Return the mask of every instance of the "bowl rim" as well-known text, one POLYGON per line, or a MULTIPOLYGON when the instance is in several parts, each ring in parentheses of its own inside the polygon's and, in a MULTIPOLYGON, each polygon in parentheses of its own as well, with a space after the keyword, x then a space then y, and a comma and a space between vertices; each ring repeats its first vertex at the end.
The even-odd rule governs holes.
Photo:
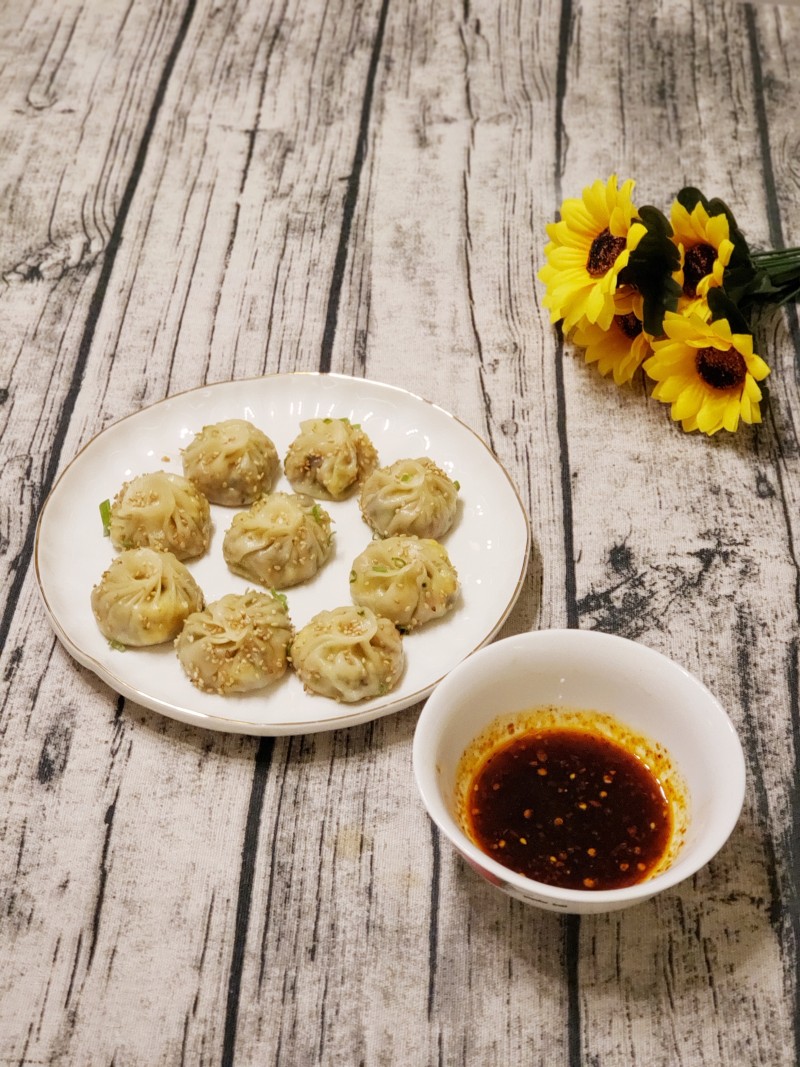
POLYGON ((572 628, 552 628, 525 632, 500 639, 473 653, 455 667, 437 687, 424 705, 416 725, 412 748, 412 765, 418 791, 430 818, 465 859, 524 897, 566 909, 572 905, 591 906, 592 911, 601 911, 606 904, 611 908, 649 898, 689 878, 707 864, 726 843, 737 823, 744 803, 746 783, 746 766, 741 741, 730 717, 718 699, 702 681, 675 660, 643 643, 603 631, 572 628), (646 880, 627 887, 604 890, 586 890, 563 888, 534 880, 505 867, 475 845, 450 813, 438 787, 435 759, 427 743, 452 689, 459 684, 461 676, 477 669, 476 664, 500 655, 513 646, 548 643, 615 645, 630 654, 681 674, 704 700, 722 737, 727 739, 732 764, 725 778, 730 799, 714 834, 695 848, 691 861, 682 863, 680 857, 666 870, 646 880))

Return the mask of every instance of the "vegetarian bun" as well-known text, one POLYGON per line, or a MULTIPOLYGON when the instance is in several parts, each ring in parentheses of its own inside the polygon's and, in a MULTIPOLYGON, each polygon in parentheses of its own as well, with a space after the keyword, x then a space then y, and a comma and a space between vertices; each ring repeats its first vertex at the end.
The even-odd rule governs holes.
POLYGON ((330 515, 309 497, 277 492, 260 499, 247 510, 236 514, 223 540, 223 557, 232 571, 269 588, 280 589, 296 585, 312 577, 331 555, 333 543, 330 515))
POLYGON ((404 534, 415 535, 422 538, 440 538, 449 530, 455 521, 458 502, 458 485, 429 458, 399 460, 390 466, 375 470, 363 483, 360 496, 360 508, 365 521, 382 537, 404 534))
POLYGON ((280 472, 280 460, 273 442, 257 427, 244 419, 231 419, 203 427, 182 453, 184 473, 212 503, 229 506, 237 506, 249 504, 273 488, 280 472))
POLYGON ((191 613, 202 609, 204 601, 202 592, 187 568, 172 553, 146 548, 124 550, 113 561, 91 593, 91 604, 99 629, 109 641, 127 646, 150 646, 173 639, 180 631, 186 619, 191 613))
POLYGON ((355 604, 368 607, 405 631, 410 631, 433 619, 446 615, 454 606, 458 598, 459 584, 457 574, 443 546, 437 540, 399 535, 381 540, 373 540, 354 562, 351 573, 351 595, 355 604))
POLYGON ((282 677, 287 667, 287 650, 294 634, 284 597, 277 594, 250 590, 243 594, 228 594, 188 617, 175 643, 177 655, 190 681, 200 690, 221 694, 240 693, 264 688, 282 677))
POLYGON ((112 543, 117 549, 148 547, 172 552, 180 561, 202 555, 208 547, 211 534, 210 508, 207 499, 188 479, 176 474, 158 471, 136 477, 124 484, 111 504, 109 530, 112 543))
POLYGON ((322 499, 340 500, 349 495, 362 480, 374 470, 378 462, 378 455, 370 439, 358 425, 351 424, 348 419, 330 418, 316 418, 302 422, 300 433, 290 445, 284 464, 284 471, 293 488, 298 492, 322 499))
POLYGON ((396 686, 402 673, 405 660, 401 636, 391 622, 374 614, 370 609, 346 606, 320 612, 297 633, 292 645, 290 656, 294 669, 306 690, 345 703, 352 703, 386 694, 396 686))

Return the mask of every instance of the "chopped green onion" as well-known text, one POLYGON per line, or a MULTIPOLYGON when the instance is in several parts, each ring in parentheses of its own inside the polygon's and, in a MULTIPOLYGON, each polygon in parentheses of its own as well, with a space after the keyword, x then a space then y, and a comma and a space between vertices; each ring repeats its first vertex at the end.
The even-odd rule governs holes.
POLYGON ((104 536, 110 536, 111 507, 109 498, 99 504, 99 509, 103 527, 104 536))
POLYGON ((323 419, 324 424, 328 424, 332 423, 333 419, 329 417, 323 419))
POLYGON ((285 610, 288 606, 288 601, 286 595, 272 588, 270 591, 273 598, 279 602, 285 610))
POLYGON ((388 567, 381 565, 373 565, 373 572, 384 573, 388 573, 388 567))
POLYGON ((113 650, 120 651, 122 652, 127 651, 127 646, 124 644, 114 639, 109 639, 108 643, 110 648, 113 650))
POLYGON ((311 512, 312 516, 317 523, 322 523, 322 510, 319 505, 315 504, 313 507, 311 512))
POLYGON ((453 484, 454 486, 457 491, 461 489, 460 483, 458 480, 454 480, 453 484))
POLYGON ((356 580, 357 576, 355 570, 351 570, 350 573, 350 583, 354 583, 356 580))
POLYGON ((410 473, 405 473, 401 475, 399 480, 402 482, 407 482, 409 481, 411 477, 410 473))
POLYGON ((394 562, 397 567, 403 567, 406 565, 406 561, 399 557, 392 557, 392 561, 394 562))

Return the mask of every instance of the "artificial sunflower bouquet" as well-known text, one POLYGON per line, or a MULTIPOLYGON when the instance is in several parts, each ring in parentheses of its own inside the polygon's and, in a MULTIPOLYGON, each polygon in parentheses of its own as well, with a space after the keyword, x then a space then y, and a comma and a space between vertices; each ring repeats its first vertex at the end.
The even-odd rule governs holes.
POLYGON ((619 185, 615 176, 596 182, 562 204, 560 220, 547 226, 546 264, 537 275, 547 288, 542 302, 568 338, 603 375, 611 375, 618 385, 630 383, 640 368, 654 383, 651 396, 671 406, 671 417, 685 429, 711 435, 722 429, 735 432, 741 422, 752 424, 761 422, 762 383, 771 370, 756 352, 749 317, 759 304, 786 302, 800 294, 800 248, 751 252, 729 208, 719 199, 707 200, 699 190, 686 186, 678 194, 667 217, 654 206, 634 207, 632 179, 619 185))

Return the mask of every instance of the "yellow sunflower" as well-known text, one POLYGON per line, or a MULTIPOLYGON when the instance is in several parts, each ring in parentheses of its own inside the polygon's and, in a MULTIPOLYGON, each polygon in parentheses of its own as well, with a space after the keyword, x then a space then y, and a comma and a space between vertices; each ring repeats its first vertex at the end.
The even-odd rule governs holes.
POLYGON ((699 315, 667 312, 664 321, 665 338, 652 342, 653 356, 644 362, 644 370, 657 383, 653 390, 653 397, 671 405, 671 419, 681 422, 685 431, 699 430, 709 436, 724 428, 733 433, 741 420, 749 424, 761 422, 759 403, 763 396, 757 383, 770 373, 769 367, 753 350, 753 337, 749 334, 733 334, 726 319, 706 323, 699 315))
POLYGON ((628 263, 629 256, 647 230, 637 219, 637 213, 631 199, 634 182, 628 179, 619 189, 616 176, 612 175, 606 183, 598 180, 584 190, 580 199, 568 198, 562 204, 560 221, 547 225, 550 240, 545 249, 546 263, 537 276, 548 288, 542 304, 550 310, 552 323, 563 319, 564 332, 569 332, 582 319, 608 330, 614 316, 614 298, 619 274, 628 263))
POLYGON ((677 200, 672 204, 670 221, 673 229, 673 239, 679 248, 681 259, 681 270, 676 278, 683 291, 679 310, 689 314, 698 309, 698 302, 706 297, 710 288, 722 286, 724 273, 735 247, 730 238, 730 228, 728 219, 724 213, 709 215, 703 203, 699 200, 690 212, 677 200))
POLYGON ((579 323, 571 337, 574 344, 583 348, 586 362, 595 364, 602 375, 612 374, 616 385, 628 383, 644 360, 651 352, 651 338, 643 331, 642 320, 643 297, 630 286, 623 286, 618 289, 614 297, 614 316, 607 330, 584 319, 579 323))

